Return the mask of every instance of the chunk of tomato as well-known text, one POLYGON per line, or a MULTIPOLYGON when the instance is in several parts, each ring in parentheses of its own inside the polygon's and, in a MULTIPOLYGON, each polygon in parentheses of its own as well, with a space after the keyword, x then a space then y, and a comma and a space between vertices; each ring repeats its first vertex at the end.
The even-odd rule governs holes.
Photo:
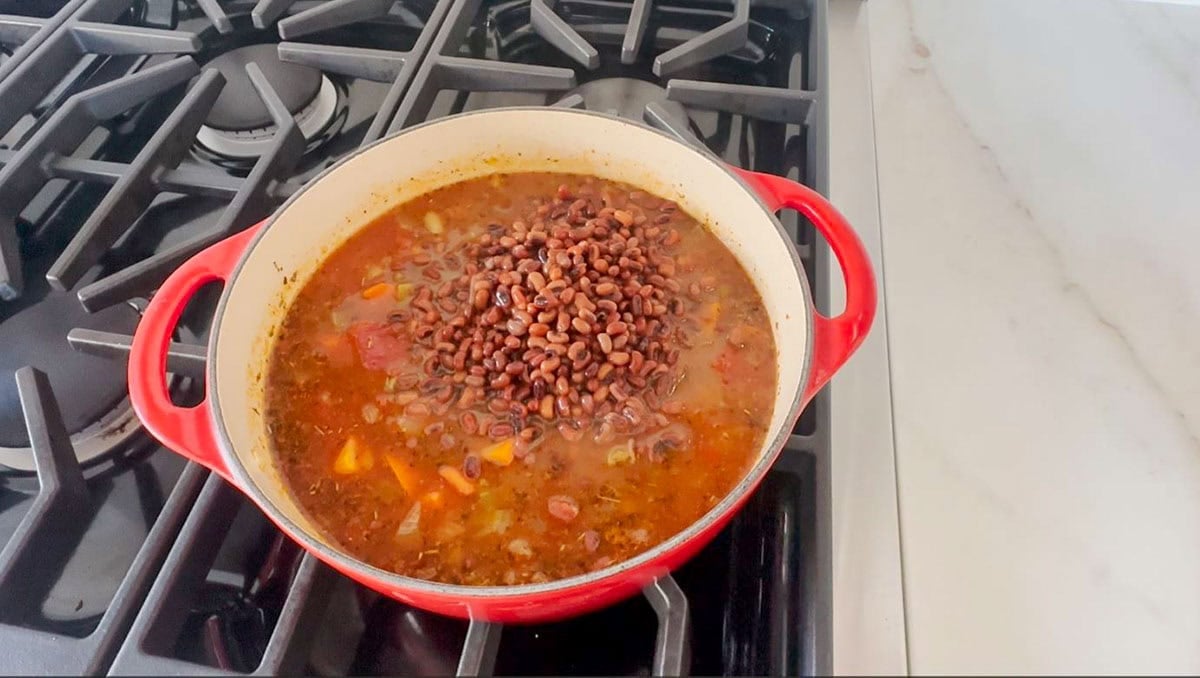
POLYGON ((740 384, 749 385, 756 385, 769 382, 772 378, 771 371, 774 367, 766 353, 762 351, 752 350, 737 347, 731 344, 727 344, 714 361, 713 366, 726 386, 731 386, 740 384))
POLYGON ((411 343, 407 338, 396 335, 389 325, 383 323, 361 322, 350 326, 349 333, 353 339, 361 364, 367 369, 389 371, 402 368, 410 361, 411 343))

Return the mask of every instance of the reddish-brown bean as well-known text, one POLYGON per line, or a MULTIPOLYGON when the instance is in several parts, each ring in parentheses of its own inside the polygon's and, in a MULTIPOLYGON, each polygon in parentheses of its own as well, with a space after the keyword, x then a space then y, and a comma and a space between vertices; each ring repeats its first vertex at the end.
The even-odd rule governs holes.
POLYGON ((580 509, 578 502, 571 497, 563 495, 554 495, 549 498, 547 504, 547 508, 550 514, 555 518, 565 523, 571 522, 578 516, 580 509))
POLYGON ((488 436, 494 440, 498 440, 511 437, 515 434, 514 427, 510 424, 502 422, 491 424, 487 430, 488 436))
POLYGON ((558 432, 563 438, 569 442, 575 442, 581 440, 583 435, 583 431, 572 424, 568 422, 560 422, 557 427, 558 432))
POLYGON ((464 457, 462 468, 463 475, 469 479, 478 479, 482 474, 482 464, 479 456, 473 454, 469 454, 464 457))
POLYGON ((466 412, 461 415, 459 422, 460 427, 467 435, 474 435, 478 432, 479 428, 478 420, 475 414, 471 412, 466 412))
POLYGON ((593 553, 598 549, 601 542, 601 538, 598 532, 594 530, 587 530, 582 535, 582 539, 585 550, 589 553, 593 553))
POLYGON ((585 186, 572 202, 535 203, 526 217, 509 225, 491 224, 487 233, 453 251, 446 245, 434 248, 441 261, 427 255, 426 266, 452 271, 461 259, 463 273, 450 273, 448 281, 419 286, 411 306, 417 313, 395 320, 417 337, 415 352, 434 385, 421 391, 431 409, 448 408, 453 401, 464 411, 484 403, 500 420, 476 422, 476 430, 491 435, 497 425, 525 431, 525 417, 536 414, 559 422, 562 436, 581 436, 596 417, 616 416, 608 423, 623 435, 662 416, 658 406, 676 383, 670 368, 679 360, 677 347, 690 346, 690 334, 700 328, 680 292, 700 294, 714 286, 709 276, 682 284, 673 276, 693 271, 695 259, 686 252, 667 251, 664 244, 680 242, 679 232, 669 226, 673 206, 649 218, 640 210, 659 209, 657 199, 608 195, 602 203, 585 186))
POLYGON ((573 361, 582 361, 587 351, 587 345, 582 341, 577 341, 568 346, 567 357, 573 361))

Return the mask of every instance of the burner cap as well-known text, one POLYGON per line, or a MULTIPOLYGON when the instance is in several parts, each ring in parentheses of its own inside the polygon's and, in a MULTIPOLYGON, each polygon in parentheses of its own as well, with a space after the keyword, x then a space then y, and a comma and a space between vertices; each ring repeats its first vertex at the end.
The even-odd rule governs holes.
POLYGON ((206 120, 206 126, 227 131, 245 131, 273 125, 273 120, 247 75, 244 67, 249 63, 256 63, 290 112, 296 114, 313 101, 321 85, 322 75, 319 70, 297 64, 284 62, 279 59, 276 46, 272 44, 260 44, 234 49, 215 58, 206 65, 220 71, 227 80, 206 120))
POLYGON ((566 95, 577 94, 583 97, 585 110, 607 113, 630 119, 641 120, 646 104, 656 102, 675 118, 686 123, 689 119, 686 109, 679 103, 668 100, 666 90, 652 83, 632 78, 615 77, 595 80, 585 83, 566 95))
POLYGON ((76 327, 129 334, 135 329, 139 318, 137 311, 123 303, 94 314, 87 313, 72 293, 54 293, 0 322, 0 447, 28 447, 29 441, 14 375, 17 369, 29 365, 46 372, 56 397, 68 432, 74 435, 99 420, 126 397, 125 362, 86 355, 71 348, 67 339, 68 332, 76 327))

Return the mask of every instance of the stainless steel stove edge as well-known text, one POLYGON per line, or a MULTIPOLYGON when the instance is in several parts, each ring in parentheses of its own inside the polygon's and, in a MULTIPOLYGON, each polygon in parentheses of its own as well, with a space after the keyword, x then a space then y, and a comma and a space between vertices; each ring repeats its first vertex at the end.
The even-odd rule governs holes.
MULTIPOLYGON (((887 264, 882 260, 869 44, 867 0, 830 0, 828 10, 829 106, 829 197, 855 225, 875 263, 880 305, 873 330, 855 356, 841 370, 827 390, 830 406, 829 427, 832 481, 832 672, 836 674, 903 674, 908 670, 897 495, 886 299, 883 283, 887 264)), ((843 292, 840 271, 833 265, 823 273, 832 308, 840 307, 843 292)))

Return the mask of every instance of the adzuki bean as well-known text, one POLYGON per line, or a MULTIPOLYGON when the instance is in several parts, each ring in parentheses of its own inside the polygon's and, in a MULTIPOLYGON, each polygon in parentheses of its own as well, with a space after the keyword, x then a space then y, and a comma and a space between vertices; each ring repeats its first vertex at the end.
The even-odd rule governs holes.
POLYGON ((679 351, 667 351, 652 337, 670 337, 677 342, 697 328, 687 314, 712 286, 692 283, 686 289, 676 279, 679 233, 670 226, 674 204, 664 203, 658 214, 647 214, 626 196, 580 194, 573 197, 561 191, 509 225, 491 224, 486 232, 459 245, 440 262, 426 261, 429 283, 420 283, 412 293, 416 317, 398 316, 395 323, 410 323, 415 338, 414 359, 422 362, 429 386, 420 390, 434 399, 427 404, 463 409, 460 425, 467 435, 484 434, 494 439, 514 434, 529 415, 554 423, 564 437, 579 438, 598 416, 618 414, 614 427, 634 428, 653 421, 660 398, 638 397, 677 380, 673 372, 679 351), (476 419, 484 410, 504 419, 497 422, 476 419), (459 274, 448 269, 450 255, 462 267, 459 274), (668 374, 649 379, 658 368, 668 374), (614 412, 613 403, 623 403, 620 413, 614 412), (623 405, 637 396, 636 407, 623 405))

